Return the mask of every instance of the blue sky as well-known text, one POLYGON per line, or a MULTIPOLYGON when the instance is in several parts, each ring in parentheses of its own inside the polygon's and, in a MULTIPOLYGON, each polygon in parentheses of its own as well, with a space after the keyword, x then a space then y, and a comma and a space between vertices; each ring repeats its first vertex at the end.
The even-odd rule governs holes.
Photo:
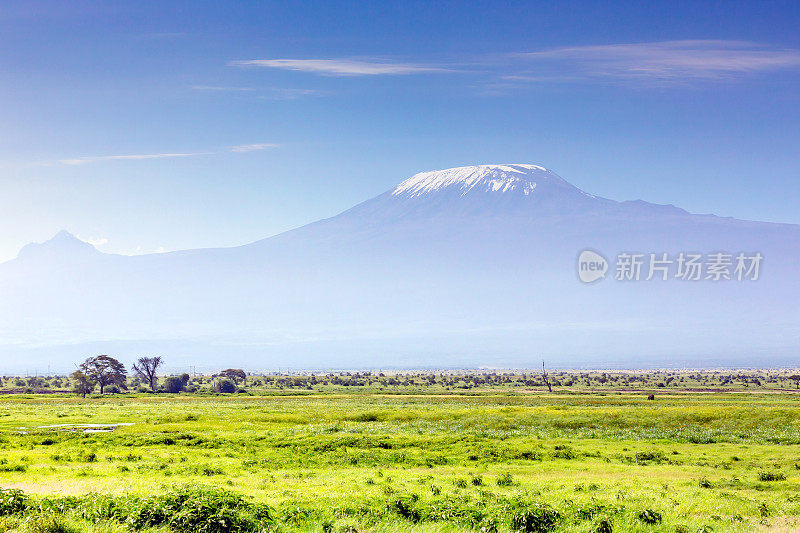
POLYGON ((555 2, 404 2, 400 3, 310 2, 19 2, 0 3, 0 261, 10 259, 27 242, 45 240, 63 228, 109 252, 134 253, 246 243, 336 213, 386 190, 415 172, 470 164, 510 162, 542 164, 590 193, 621 200, 636 198, 679 205, 691 211, 800 224, 800 5, 796 2, 555 2))

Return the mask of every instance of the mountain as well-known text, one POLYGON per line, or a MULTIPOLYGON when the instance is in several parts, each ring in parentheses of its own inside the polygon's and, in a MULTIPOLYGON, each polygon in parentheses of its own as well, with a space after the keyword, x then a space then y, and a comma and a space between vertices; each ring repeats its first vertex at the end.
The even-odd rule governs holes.
POLYGON ((25 246, 16 259, 0 265, 0 372, 30 366, 64 368, 92 353, 110 352, 127 359, 156 352, 174 363, 210 369, 237 364, 254 369, 305 368, 503 366, 534 367, 546 358, 551 366, 690 366, 796 364, 800 335, 800 288, 796 277, 800 263, 800 226, 746 221, 689 213, 675 206, 599 198, 581 190, 541 166, 521 164, 471 166, 416 174, 393 189, 333 217, 240 247, 183 251, 130 257, 104 254, 63 231, 45 243, 25 246), (758 280, 684 281, 674 277, 679 254, 701 253, 705 262, 716 252, 731 254, 731 275, 739 252, 763 257, 758 280), (618 254, 669 254, 669 280, 615 281, 618 254), (608 259, 607 277, 590 284, 581 283, 576 272, 578 254, 589 248, 608 259))

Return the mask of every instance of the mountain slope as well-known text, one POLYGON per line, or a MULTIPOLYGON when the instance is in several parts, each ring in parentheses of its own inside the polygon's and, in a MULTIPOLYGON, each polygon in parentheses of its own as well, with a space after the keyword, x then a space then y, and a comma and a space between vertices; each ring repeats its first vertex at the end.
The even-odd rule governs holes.
POLYGON ((47 243, 25 247, 16 260, 0 265, 0 285, 5 295, 0 306, 0 357, 11 362, 21 354, 30 361, 49 359, 55 365, 97 348, 133 357, 142 350, 211 367, 219 354, 259 369, 289 364, 302 367, 502 365, 531 366, 544 355, 554 364, 670 364, 686 360, 707 363, 793 356, 799 340, 800 292, 795 278, 800 259, 800 227, 689 214, 679 208, 640 202, 619 202, 590 195, 540 166, 509 164, 466 167, 417 174, 387 192, 331 218, 241 247, 128 257, 103 254, 63 232, 47 243), (765 256, 763 276, 756 282, 620 282, 610 278, 589 286, 579 283, 575 272, 577 254, 586 247, 602 252, 612 262, 619 252, 760 252, 765 256))

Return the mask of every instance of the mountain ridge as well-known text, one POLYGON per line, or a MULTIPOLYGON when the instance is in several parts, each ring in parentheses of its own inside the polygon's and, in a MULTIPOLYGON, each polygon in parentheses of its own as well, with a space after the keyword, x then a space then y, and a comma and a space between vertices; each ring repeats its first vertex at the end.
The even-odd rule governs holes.
POLYGON ((423 196, 392 195, 396 187, 334 216, 241 246, 132 256, 104 254, 67 233, 30 248, 20 258, 0 264, 0 367, 31 359, 70 362, 81 346, 111 346, 121 358, 156 352, 200 365, 221 354, 230 362, 265 370, 288 364, 310 368, 362 366, 369 357, 390 358, 402 367, 441 361, 449 364, 525 366, 533 360, 599 362, 661 362, 689 354, 697 360, 743 359, 754 353, 796 354, 800 332, 800 284, 800 226, 753 222, 689 213, 678 208, 640 201, 618 202, 580 193, 539 167, 508 166, 512 171, 492 166, 451 171, 461 179, 445 180, 447 173, 418 176, 402 192, 432 186, 423 196), (606 279, 587 287, 576 276, 576 257, 583 249, 597 250, 612 264, 617 253, 762 252, 765 272, 757 282, 615 281, 612 265, 606 279), (525 193, 527 180, 538 184, 525 193))
MULTIPOLYGON (((639 212, 650 213, 657 210, 660 214, 708 217, 740 223, 769 224, 800 228, 798 224, 739 219, 732 217, 724 217, 711 213, 703 214, 691 213, 672 204, 661 204, 639 199, 618 201, 597 196, 582 190, 547 168, 535 164, 503 163, 472 165, 417 173, 382 194, 359 203, 335 215, 244 244, 233 246, 180 249, 163 253, 139 254, 135 256, 162 255, 202 252, 208 250, 231 250, 255 245, 321 223, 352 213, 371 215, 377 214, 371 204, 388 197, 396 200, 429 201, 437 195, 450 193, 466 201, 468 195, 496 193, 500 196, 509 193, 531 200, 539 193, 552 195, 566 193, 566 202, 562 195, 555 206, 545 206, 544 216, 567 207, 578 207, 572 216, 579 216, 582 210, 590 210, 598 205, 592 204, 597 201, 600 207, 612 207, 626 214, 639 212), (570 206, 570 201, 574 201, 578 204, 570 206), (547 185, 551 186, 551 190, 545 190, 547 185)), ((101 251, 89 243, 82 241, 66 230, 61 230, 45 242, 38 243, 32 242, 20 249, 17 258, 39 251, 50 249, 57 253, 78 250, 85 255, 92 254, 119 255, 101 251), (71 247, 65 245, 70 239, 83 245, 71 247)), ((393 217, 421 211, 418 206, 400 208, 393 206, 387 210, 382 205, 383 214, 393 217)), ((422 210, 427 215, 447 215, 446 210, 440 210, 435 204, 432 209, 422 210)), ((527 203, 520 211, 524 214, 533 215, 527 203)), ((475 214, 473 210, 461 208, 459 214, 470 213, 475 214)), ((515 209, 507 203, 500 208, 515 209)))

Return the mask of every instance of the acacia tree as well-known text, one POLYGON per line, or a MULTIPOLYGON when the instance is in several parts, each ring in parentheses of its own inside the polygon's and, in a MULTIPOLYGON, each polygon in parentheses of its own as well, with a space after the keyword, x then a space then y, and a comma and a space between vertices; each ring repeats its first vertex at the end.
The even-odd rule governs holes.
POLYGON ((83 371, 79 370, 71 373, 71 378, 74 382, 73 390, 84 398, 93 390, 95 385, 91 379, 83 371))
POLYGON ((162 358, 159 356, 157 357, 141 357, 132 367, 135 374, 148 381, 150 388, 154 393, 157 389, 158 381, 157 372, 158 368, 163 364, 162 358))
POLYGON ((100 393, 103 394, 105 386, 112 384, 117 385, 120 389, 127 390, 126 378, 127 372, 124 365, 116 359, 107 355, 99 355, 97 356, 88 358, 80 367, 81 371, 100 386, 100 393))
POLYGON ((240 382, 246 382, 247 375, 245 371, 241 369, 227 369, 222 371, 219 375, 233 380, 236 385, 240 382))
POLYGON ((800 389, 800 375, 795 375, 797 374, 789 376, 789 379, 795 381, 796 387, 798 389, 800 389))

